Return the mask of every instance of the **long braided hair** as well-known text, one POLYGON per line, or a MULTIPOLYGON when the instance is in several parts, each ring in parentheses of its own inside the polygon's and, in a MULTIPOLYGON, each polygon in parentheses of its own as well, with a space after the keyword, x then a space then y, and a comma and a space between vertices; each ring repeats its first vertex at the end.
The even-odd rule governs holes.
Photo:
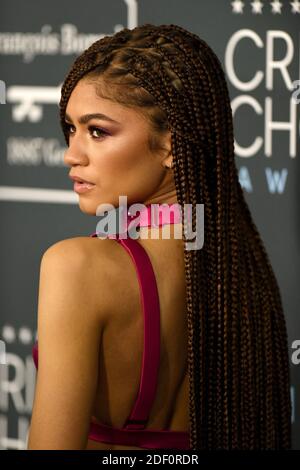
POLYGON ((127 28, 96 41, 77 58, 68 73, 61 89, 60 120, 67 145, 69 145, 68 129, 65 123, 65 111, 70 94, 80 78, 94 82, 97 95, 136 109, 146 117, 151 127, 149 145, 154 151, 159 149, 159 138, 167 129, 171 131, 174 178, 178 202, 184 211, 184 204, 191 204, 193 212, 192 230, 195 230, 194 211, 197 203, 205 204, 205 241, 201 250, 184 250, 187 306, 190 441, 190 449, 288 449, 291 445, 291 422, 290 377, 286 326, 278 284, 259 233, 253 221, 240 184, 234 158, 233 122, 228 90, 221 64, 207 43, 194 34, 175 24, 157 26, 147 23, 131 30, 127 28))

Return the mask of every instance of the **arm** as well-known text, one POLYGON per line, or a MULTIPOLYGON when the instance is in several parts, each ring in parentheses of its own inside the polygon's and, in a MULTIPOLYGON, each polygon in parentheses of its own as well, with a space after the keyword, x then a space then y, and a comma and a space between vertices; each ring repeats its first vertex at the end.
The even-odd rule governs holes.
POLYGON ((98 371, 98 356, 102 332, 101 309, 105 310, 106 296, 101 296, 101 288, 104 293, 110 291, 104 284, 105 278, 99 280, 98 300, 93 297, 92 293, 96 289, 91 289, 92 275, 91 260, 74 239, 69 239, 57 243, 49 248, 43 255, 40 268, 38 312, 39 365, 28 442, 28 450, 35 449, 85 449, 97 385, 98 371), (103 303, 99 310, 99 297, 103 303))

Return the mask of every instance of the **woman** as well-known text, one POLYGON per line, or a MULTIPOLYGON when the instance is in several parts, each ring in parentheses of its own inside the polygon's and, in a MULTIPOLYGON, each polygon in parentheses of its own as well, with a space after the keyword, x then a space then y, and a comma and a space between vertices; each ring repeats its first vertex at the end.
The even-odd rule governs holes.
MULTIPOLYGON (((64 158, 72 176, 83 179, 86 183, 76 183, 81 211, 97 216, 99 205, 108 203, 118 208, 120 194, 128 196, 128 205, 138 202, 149 208, 153 204, 192 204, 194 217, 196 204, 205 204, 205 239, 203 247, 197 250, 186 250, 184 224, 167 225, 173 229, 181 227, 182 236, 179 240, 171 229, 170 239, 161 239, 162 227, 150 228, 159 237, 149 238, 149 226, 140 226, 141 237, 132 243, 136 248, 149 256, 143 259, 156 281, 159 306, 153 310, 160 315, 161 349, 156 391, 146 419, 131 422, 132 428, 125 427, 139 390, 143 344, 143 322, 140 287, 146 296, 147 286, 137 283, 137 272, 122 243, 109 238, 79 237, 58 242, 45 252, 41 265, 38 318, 39 368, 28 445, 28 449, 131 449, 154 448, 229 449, 290 449, 291 432, 290 382, 286 326, 277 282, 262 241, 250 213, 239 182, 234 159, 233 126, 229 95, 224 74, 218 58, 203 40, 179 26, 145 24, 131 30, 126 29, 95 42, 76 59, 63 84, 60 105, 61 124, 68 147, 64 158), (155 430, 166 436, 161 446, 157 435, 150 444, 145 437, 155 430), (106 115, 89 119, 85 116, 97 113, 106 115)), ((155 294, 154 281, 150 291, 155 294)))

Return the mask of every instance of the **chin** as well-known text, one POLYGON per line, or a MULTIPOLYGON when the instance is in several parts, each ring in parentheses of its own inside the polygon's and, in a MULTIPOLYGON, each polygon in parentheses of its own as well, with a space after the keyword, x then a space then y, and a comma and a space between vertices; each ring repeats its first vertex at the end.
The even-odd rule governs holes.
POLYGON ((86 214, 95 216, 96 214, 96 206, 90 201, 84 201, 80 199, 79 200, 79 207, 82 212, 86 214))

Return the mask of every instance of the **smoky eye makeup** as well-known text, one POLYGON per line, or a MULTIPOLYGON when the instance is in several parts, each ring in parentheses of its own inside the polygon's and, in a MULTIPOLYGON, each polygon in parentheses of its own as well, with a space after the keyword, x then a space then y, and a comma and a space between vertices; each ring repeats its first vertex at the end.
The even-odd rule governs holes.
MULTIPOLYGON (((108 130, 96 125, 89 124, 87 127, 88 130, 91 135, 95 140, 103 138, 103 137, 111 135, 111 134, 108 130)), ((65 121, 65 125, 67 134, 71 136, 75 133, 72 130, 72 128, 75 127, 71 122, 65 121)))

